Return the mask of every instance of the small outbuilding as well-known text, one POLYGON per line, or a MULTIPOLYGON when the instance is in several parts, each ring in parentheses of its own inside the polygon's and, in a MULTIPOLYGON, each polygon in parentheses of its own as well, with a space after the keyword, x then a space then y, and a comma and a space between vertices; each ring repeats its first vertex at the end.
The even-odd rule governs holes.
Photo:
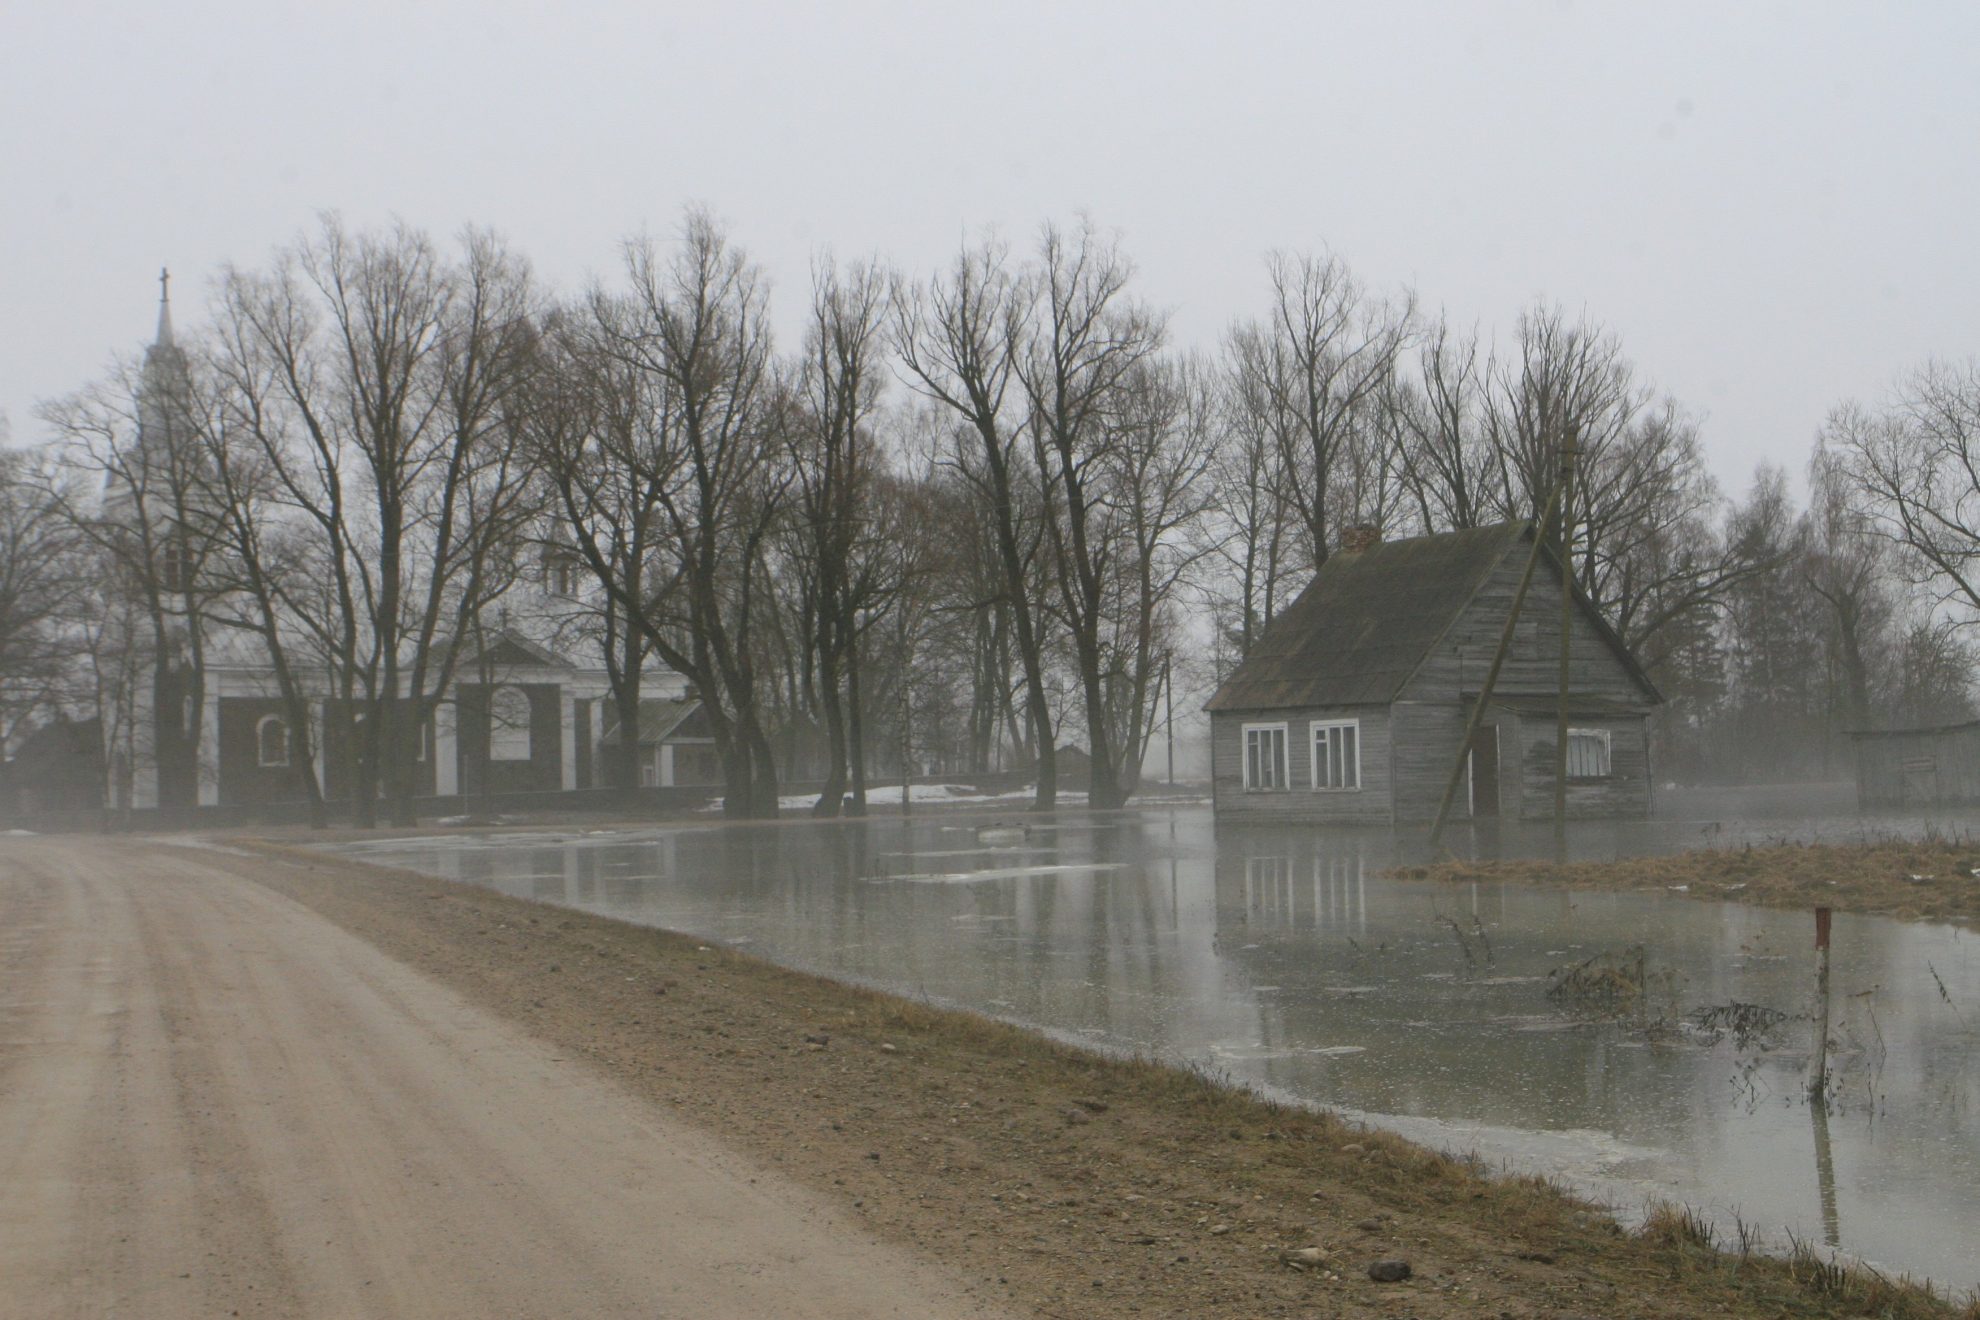
POLYGON ((75 722, 59 714, 22 738, 11 759, 0 764, 0 818, 38 821, 61 816, 78 817, 98 812, 103 808, 104 764, 101 722, 97 717, 75 722))
POLYGON ((1849 735, 1853 746, 1859 805, 1865 808, 1906 808, 1941 805, 1967 805, 1980 803, 1980 720, 1954 724, 1893 730, 1852 731, 1849 735))
MULTIPOLYGON (((1517 523, 1390 541, 1362 528, 1328 559, 1299 598, 1271 621, 1242 664, 1210 700, 1214 800, 1218 820, 1385 824, 1430 820, 1435 815, 1500 639, 1534 540, 1531 524, 1517 523)), ((1578 588, 1569 588, 1552 549, 1545 546, 1470 753, 1452 814, 1458 817, 1552 818, 1559 710, 1561 591, 1571 589, 1567 811, 1571 818, 1643 818, 1652 807, 1647 718, 1662 696, 1622 640, 1578 588)))
MULTIPOLYGON (((716 754, 712 726, 703 704, 691 694, 672 699, 642 699, 639 705, 638 748, 636 755, 640 787, 710 787, 722 784, 721 766, 716 754)), ((601 746, 608 749, 620 746, 625 735, 614 706, 606 705, 601 746)))

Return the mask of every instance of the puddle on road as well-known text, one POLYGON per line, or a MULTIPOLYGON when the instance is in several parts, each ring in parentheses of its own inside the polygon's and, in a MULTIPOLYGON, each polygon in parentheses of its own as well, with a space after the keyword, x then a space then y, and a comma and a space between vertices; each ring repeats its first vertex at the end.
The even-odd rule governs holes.
MULTIPOLYGON (((610 916, 737 943, 789 965, 988 1012, 1092 1044, 1206 1065, 1270 1093, 1330 1106, 1426 1143, 1561 1178, 1631 1214, 1652 1199, 1672 1199, 1779 1234, 1831 1242, 1884 1268, 1980 1287, 1973 1226, 1980 1223, 1980 937, 1966 931, 1838 914, 1834 932, 1833 1091, 1825 1112, 1803 1096, 1813 996, 1810 917, 1662 895, 1569 892, 1503 884, 1452 886, 1380 878, 1397 846, 1387 833, 1213 829, 1206 808, 1031 830, 1024 856, 959 847, 954 818, 553 835, 455 836, 346 845, 349 854, 610 916)), ((1585 847, 1616 847, 1612 832, 1585 847)))

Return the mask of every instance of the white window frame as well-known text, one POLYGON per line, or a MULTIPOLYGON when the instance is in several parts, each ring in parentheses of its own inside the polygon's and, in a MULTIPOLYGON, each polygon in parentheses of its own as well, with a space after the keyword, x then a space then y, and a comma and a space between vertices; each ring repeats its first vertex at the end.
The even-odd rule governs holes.
POLYGON ((1571 727, 1567 730, 1568 746, 1568 777, 1570 781, 1608 778, 1613 774, 1612 745, 1612 731, 1606 728, 1571 727), (1574 744, 1577 738, 1591 740, 1599 744, 1601 768, 1597 774, 1576 774, 1573 769, 1574 744))
POLYGON ((1314 720, 1309 724, 1309 749, 1310 753, 1309 778, 1311 788, 1317 792, 1359 792, 1362 788, 1360 723, 1358 718, 1314 720), (1320 743, 1322 736, 1337 730, 1349 730, 1353 736, 1353 761, 1350 768, 1351 781, 1337 784, 1322 784, 1322 766, 1331 767, 1331 754, 1323 755, 1320 743))
POLYGON ((489 761, 507 763, 525 763, 533 760, 533 704, 524 688, 513 685, 502 685, 491 689, 488 701, 489 740, 489 761), (504 717, 498 708, 505 698, 512 698, 521 702, 522 719, 519 724, 504 717))
MULTIPOLYGON (((1285 722, 1245 724, 1241 726, 1240 750, 1243 787, 1248 792, 1282 792, 1290 789, 1289 745, 1288 726, 1285 722), (1277 782, 1265 785, 1254 781, 1261 776, 1254 775, 1253 735, 1276 735, 1277 759, 1277 782)), ((1266 745, 1272 745, 1268 737, 1266 745)))
POLYGON ((258 720, 255 729, 257 765, 262 768, 285 768, 290 766, 292 756, 290 732, 286 720, 275 714, 268 714, 258 720), (270 723, 280 726, 282 730, 282 757, 278 760, 269 759, 266 754, 265 732, 270 723))

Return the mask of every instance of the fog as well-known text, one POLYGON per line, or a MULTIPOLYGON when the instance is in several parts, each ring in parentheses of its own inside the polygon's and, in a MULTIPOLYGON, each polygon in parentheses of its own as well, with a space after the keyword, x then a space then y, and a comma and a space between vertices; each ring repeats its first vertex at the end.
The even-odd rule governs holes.
POLYGON ((685 201, 710 204, 770 271, 788 332, 818 250, 880 254, 912 271, 932 270, 982 226, 1020 237, 1083 210, 1124 234, 1148 300, 1173 311, 1176 341, 1203 347, 1262 303, 1264 251, 1334 249, 1378 287, 1411 286, 1458 322, 1500 332, 1536 296, 1585 311, 1618 332, 1647 375, 1706 417, 1705 450, 1720 481, 1736 489, 1762 458, 1799 471, 1811 434, 1838 399, 1871 394, 1919 359, 1973 353, 1980 277, 1968 232, 1979 186, 1969 162, 1980 94, 1969 73, 1980 17, 1966 7, 1469 5, 989 6, 968 14, 897 5, 540 8, 510 4, 360 4, 309 10, 209 3, 20 6, 0 61, 5 267, 0 273, 0 405, 18 445, 40 438, 33 405, 67 392, 148 337, 157 268, 170 264, 190 302, 227 262, 255 264, 330 207, 365 226, 396 216, 444 235, 470 222, 500 229, 560 287, 612 270, 626 233, 671 230, 685 201))

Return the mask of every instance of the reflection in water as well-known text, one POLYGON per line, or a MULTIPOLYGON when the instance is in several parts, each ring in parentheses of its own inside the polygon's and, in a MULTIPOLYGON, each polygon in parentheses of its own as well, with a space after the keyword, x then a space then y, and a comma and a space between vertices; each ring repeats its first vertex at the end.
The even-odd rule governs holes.
POLYGON ((1803 1108, 1808 1027, 1807 916, 1652 895, 1579 893, 1499 883, 1449 886, 1384 878, 1399 846, 1387 833, 1265 828, 1217 834, 1203 809, 1095 821, 1058 819, 984 831, 956 817, 544 836, 379 841, 351 852, 516 894, 746 946, 791 965, 997 1014, 1096 1045, 1212 1066, 1247 1084, 1357 1114, 1421 1140, 1560 1176, 1630 1212, 1654 1196, 1836 1244, 1847 1216, 1852 1250, 1880 1264, 1966 1287, 1979 1283, 1968 1226, 1980 1220, 1980 1071, 1972 1066, 1980 958, 1959 930, 1843 916, 1836 921, 1833 1113, 1803 1108), (1765 1024, 1765 1032, 1706 1030, 1722 1022, 1765 1024))
POLYGON ((1815 1162, 1819 1191, 1824 1241, 1831 1249, 1840 1247, 1841 1239, 1827 1108, 1826 1102, 1816 1096, 1808 1106, 1813 1127, 1815 1162))

